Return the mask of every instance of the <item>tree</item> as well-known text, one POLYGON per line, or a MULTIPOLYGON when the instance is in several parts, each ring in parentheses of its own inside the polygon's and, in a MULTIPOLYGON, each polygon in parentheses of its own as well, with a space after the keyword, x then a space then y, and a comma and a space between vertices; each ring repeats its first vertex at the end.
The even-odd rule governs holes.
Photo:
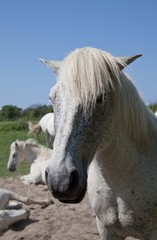
POLYGON ((30 107, 23 110, 22 109, 12 105, 7 105, 3 106, 1 110, 0 111, 0 121, 18 120, 20 119, 27 120, 37 119, 37 120, 44 116, 45 114, 49 112, 53 112, 53 107, 52 105, 46 106, 48 105, 39 105, 35 104, 31 106, 30 107))
POLYGON ((33 105, 28 108, 24 110, 23 109, 22 116, 23 118, 31 120, 32 119, 38 119, 44 116, 45 114, 53 111, 53 109, 52 105, 46 106, 48 105, 39 105, 35 104, 37 105, 33 105))
POLYGON ((20 117, 22 113, 22 109, 12 105, 6 105, 4 106, 3 106, 0 112, 0 120, 14 120, 20 117))

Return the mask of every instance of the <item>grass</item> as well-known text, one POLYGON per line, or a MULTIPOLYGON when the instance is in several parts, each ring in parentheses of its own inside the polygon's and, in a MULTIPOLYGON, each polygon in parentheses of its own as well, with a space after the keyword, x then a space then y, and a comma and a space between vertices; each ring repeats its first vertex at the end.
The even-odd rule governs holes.
MULTIPOLYGON (((28 174, 29 172, 29 167, 27 163, 27 161, 22 162, 17 168, 16 172, 12 173, 7 170, 7 163, 9 158, 10 152, 10 146, 12 142, 18 139, 19 140, 26 140, 33 136, 28 136, 28 129, 24 128, 26 127, 21 127, 25 125, 22 121, 22 124, 20 125, 19 121, 17 122, 0 122, 0 177, 8 176, 12 176, 28 174)), ((45 141, 44 136, 43 134, 40 134, 39 138, 39 142, 44 145, 45 145, 45 141)))

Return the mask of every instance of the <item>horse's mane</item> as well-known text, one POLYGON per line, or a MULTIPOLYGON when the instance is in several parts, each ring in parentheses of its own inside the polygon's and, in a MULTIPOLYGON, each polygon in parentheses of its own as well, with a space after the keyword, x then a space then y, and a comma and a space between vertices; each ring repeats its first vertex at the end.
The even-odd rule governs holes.
POLYGON ((30 138, 26 140, 25 143, 27 144, 36 145, 34 146, 39 145, 38 141, 32 138, 30 138))
POLYGON ((67 56, 64 60, 61 68, 59 74, 59 80, 64 81, 64 83, 74 96, 80 98, 85 108, 89 106, 95 105, 97 97, 103 94, 111 88, 114 88, 113 77, 119 82, 119 75, 120 71, 118 65, 118 61, 122 65, 126 65, 120 59, 113 57, 108 53, 94 48, 84 48, 80 49, 77 49, 67 56))
POLYGON ((48 151, 46 150, 52 150, 50 149, 45 146, 38 143, 38 141, 33 138, 30 138, 25 141, 23 140, 19 140, 17 139, 16 141, 12 142, 11 147, 12 148, 14 149, 16 146, 17 143, 17 146, 22 147, 28 146, 31 147, 35 148, 39 150, 44 150, 48 151))
POLYGON ((28 138, 30 139, 25 140, 27 141, 21 140, 16 139, 16 141, 12 142, 11 146, 14 148, 16 145, 16 143, 18 147, 19 145, 21 147, 25 145, 23 144, 29 144, 35 146, 40 146, 40 145, 37 140, 36 140, 32 138, 28 138))
POLYGON ((25 145, 25 144, 30 145, 37 147, 38 147, 42 146, 38 143, 38 141, 32 138, 27 139, 26 141, 22 140, 18 140, 18 139, 11 144, 12 147, 14 148, 16 145, 17 143, 17 146, 21 147, 25 145))
POLYGON ((61 68, 59 74, 59 80, 65 85, 66 89, 70 91, 72 95, 79 98, 85 110, 90 106, 91 107, 95 105, 98 97, 106 94, 110 94, 110 98, 112 102, 112 110, 115 121, 125 128, 132 139, 134 141, 138 144, 145 146, 145 144, 150 142, 153 138, 157 144, 157 121, 153 114, 148 110, 143 101, 140 97, 136 89, 131 81, 119 68, 119 64, 125 66, 124 62, 118 58, 114 57, 108 53, 98 49, 92 48, 85 48, 77 49, 68 55, 64 60, 61 68))

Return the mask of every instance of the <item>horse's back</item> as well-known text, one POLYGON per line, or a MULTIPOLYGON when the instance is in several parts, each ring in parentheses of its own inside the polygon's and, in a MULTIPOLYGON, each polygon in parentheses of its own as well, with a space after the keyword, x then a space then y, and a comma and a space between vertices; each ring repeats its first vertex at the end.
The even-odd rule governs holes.
POLYGON ((50 135, 54 135, 54 113, 48 113, 42 117, 40 121, 40 125, 42 129, 42 130, 45 134, 47 131, 50 135))

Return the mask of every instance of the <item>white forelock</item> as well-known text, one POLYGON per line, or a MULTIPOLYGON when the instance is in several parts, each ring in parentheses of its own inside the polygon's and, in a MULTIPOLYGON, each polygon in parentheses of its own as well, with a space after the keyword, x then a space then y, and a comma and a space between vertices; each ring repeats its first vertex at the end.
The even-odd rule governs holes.
POLYGON ((119 65, 126 66, 125 62, 122 61, 121 58, 117 58, 106 52, 101 50, 89 47, 74 50, 72 53, 71 53, 63 60, 59 75, 59 81, 63 83, 65 87, 74 97, 78 97, 81 101, 82 105, 85 110, 90 106, 90 107, 94 106, 98 97, 106 94, 110 94, 110 98, 113 103, 113 113, 115 116, 115 121, 119 121, 120 124, 123 125, 136 143, 143 143, 144 146, 147 141, 153 136, 157 142, 157 125, 156 121, 154 117, 147 108, 139 95, 137 90, 130 79, 120 70, 119 65))

